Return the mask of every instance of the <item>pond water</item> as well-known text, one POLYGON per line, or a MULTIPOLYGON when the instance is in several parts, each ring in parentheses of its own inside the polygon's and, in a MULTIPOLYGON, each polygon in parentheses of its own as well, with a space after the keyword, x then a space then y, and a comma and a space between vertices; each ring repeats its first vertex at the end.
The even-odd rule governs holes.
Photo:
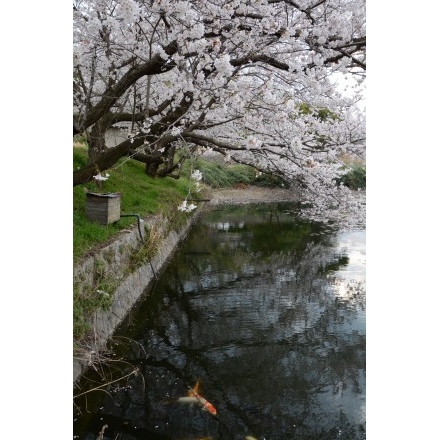
POLYGON ((84 378, 75 394, 86 393, 74 400, 74 439, 229 439, 233 440, 256 439, 366 439, 366 280, 366 230, 338 231, 328 225, 307 222, 298 218, 291 204, 268 205, 228 206, 204 212, 159 279, 123 324, 112 341, 106 362, 84 378), (188 395, 188 386, 194 387, 198 381, 198 392, 216 408, 216 415, 204 410, 197 398, 177 400, 188 395))

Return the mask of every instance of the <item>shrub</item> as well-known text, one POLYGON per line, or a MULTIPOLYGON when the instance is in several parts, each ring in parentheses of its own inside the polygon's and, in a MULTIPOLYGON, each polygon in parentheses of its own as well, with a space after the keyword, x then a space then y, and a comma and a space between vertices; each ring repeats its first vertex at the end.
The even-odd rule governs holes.
POLYGON ((355 165, 345 174, 340 178, 336 180, 339 185, 341 183, 349 188, 354 190, 361 189, 366 189, 366 168, 363 166, 355 165))

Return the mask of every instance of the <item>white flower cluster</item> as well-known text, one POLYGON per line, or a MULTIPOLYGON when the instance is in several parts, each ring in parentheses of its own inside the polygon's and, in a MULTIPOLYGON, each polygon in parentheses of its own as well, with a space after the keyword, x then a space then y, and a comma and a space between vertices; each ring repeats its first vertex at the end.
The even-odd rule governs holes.
POLYGON ((196 170, 191 174, 191 178, 197 181, 197 182, 201 181, 201 180, 203 176, 200 170, 196 170))
POLYGON ((186 1, 180 1, 182 2, 177 2, 174 6, 174 11, 176 18, 188 21, 192 20, 197 18, 196 12, 192 9, 190 2, 186 1))
MULTIPOLYGON (((195 189, 196 193, 201 191, 201 187, 200 183, 201 179, 202 181, 203 175, 200 170, 197 169, 191 173, 191 179, 195 181, 195 189)), ((196 205, 192 203, 188 204, 187 199, 186 199, 176 208, 180 211, 185 212, 191 212, 198 207, 196 205)), ((187 198, 188 197, 191 192, 191 189, 188 194, 187 198)))
POLYGON ((192 212, 197 206, 192 203, 188 204, 187 200, 184 200, 178 207, 177 209, 180 211, 185 212, 192 212))
POLYGON ((98 289, 96 291, 97 294, 107 297, 109 296, 109 293, 108 293, 102 290, 98 289))
POLYGON ((173 126, 170 131, 172 136, 178 136, 181 132, 182 131, 181 128, 174 126, 173 126))
POLYGON ((262 141, 258 139, 254 136, 249 136, 245 141, 245 145, 246 149, 258 148, 262 145, 262 141))
POLYGON ((201 181, 203 176, 200 170, 196 170, 191 174, 191 178, 195 181, 194 187, 195 185, 195 190, 196 192, 200 192, 202 188, 201 187, 200 181, 201 181))
POLYGON ((220 75, 225 77, 229 77, 232 73, 234 69, 232 65, 230 63, 230 57, 227 53, 226 55, 222 55, 219 57, 214 61, 214 65, 220 75))
POLYGON ((98 174, 92 177, 97 181, 104 181, 108 180, 109 176, 108 172, 107 174, 106 172, 104 176, 99 173, 100 174, 98 174))

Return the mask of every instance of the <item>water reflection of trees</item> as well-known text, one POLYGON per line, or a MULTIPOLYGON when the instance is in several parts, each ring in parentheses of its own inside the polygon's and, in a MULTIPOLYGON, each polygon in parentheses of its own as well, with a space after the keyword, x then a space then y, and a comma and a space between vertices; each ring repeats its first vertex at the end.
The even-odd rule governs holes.
POLYGON ((358 409, 360 401, 365 401, 365 327, 358 323, 360 312, 365 310, 365 283, 350 284, 336 278, 338 265, 348 261, 337 254, 331 245, 332 235, 310 235, 316 226, 304 224, 302 228, 277 223, 275 228, 257 224, 219 232, 210 225, 203 224, 189 236, 185 245, 156 285, 154 294, 158 300, 153 314, 145 308, 140 310, 148 320, 138 319, 135 337, 148 351, 148 356, 140 355, 134 346, 127 354, 131 362, 138 365, 142 375, 130 382, 130 388, 105 396, 101 406, 112 409, 109 416, 128 421, 131 431, 123 431, 132 438, 143 438, 133 426, 145 433, 152 431, 171 438, 195 438, 199 436, 230 439, 242 438, 247 434, 267 438, 365 438, 365 415, 358 409), (219 418, 214 418, 195 407, 177 404, 172 400, 186 392, 186 387, 199 377, 209 385, 209 398, 217 407, 219 418), (340 297, 334 287, 339 282, 346 283, 346 296, 340 297), (141 381, 147 385, 144 393, 141 381))

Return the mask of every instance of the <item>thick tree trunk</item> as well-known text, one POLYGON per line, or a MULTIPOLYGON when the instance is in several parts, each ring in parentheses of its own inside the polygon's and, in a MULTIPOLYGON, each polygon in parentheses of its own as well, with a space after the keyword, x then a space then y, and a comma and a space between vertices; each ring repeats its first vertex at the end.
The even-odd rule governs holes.
MULTIPOLYGON (((164 158, 161 153, 146 154, 141 152, 134 154, 134 149, 141 147, 144 143, 144 139, 142 138, 134 141, 132 144, 130 140, 125 141, 113 148, 106 149, 105 152, 97 156, 82 169, 74 171, 73 176, 73 186, 86 183, 99 173, 111 167, 122 157, 130 155, 134 159, 145 164, 145 173, 152 178, 159 176, 163 177, 175 170, 175 166, 167 168, 159 172, 161 166, 165 163, 164 158)), ((172 163, 173 159, 169 157, 167 162, 172 163)), ((174 157, 175 150, 172 149, 174 157)))
POLYGON ((156 162, 145 163, 145 171, 146 175, 147 175, 154 178, 155 177, 157 176, 158 171, 160 164, 160 163, 156 161, 156 162))
POLYGON ((93 163, 90 163, 85 167, 79 170, 74 171, 73 176, 73 186, 86 183, 92 179, 94 175, 113 166, 119 159, 129 154, 134 149, 140 147, 143 143, 143 139, 137 139, 133 143, 129 140, 123 142, 117 146, 109 149, 95 160, 93 163))
POLYGON ((94 164, 101 155, 108 150, 105 138, 105 134, 110 124, 105 120, 109 118, 103 118, 94 124, 91 129, 86 131, 86 134, 88 146, 88 164, 94 164))
POLYGON ((85 183, 91 179, 96 174, 109 168, 113 165, 122 157, 131 154, 133 158, 146 164, 145 170, 146 174, 152 177, 160 176, 162 177, 172 173, 175 167, 170 167, 174 159, 175 149, 170 145, 178 139, 176 135, 162 135, 165 128, 179 119, 187 110, 192 100, 192 93, 188 92, 181 102, 179 107, 170 111, 159 121, 150 126, 150 133, 145 136, 141 136, 132 142, 129 140, 123 142, 117 146, 109 149, 105 148, 105 132, 108 127, 117 120, 117 115, 109 113, 93 125, 89 137, 92 144, 89 161, 86 167, 80 170, 74 171, 73 182, 74 186, 85 183), (148 145, 155 145, 155 151, 148 154, 141 152, 135 153, 135 150, 145 144, 148 145), (167 166, 160 172, 160 167, 166 162, 167 166), (165 154, 161 152, 162 148, 166 150, 165 154))

